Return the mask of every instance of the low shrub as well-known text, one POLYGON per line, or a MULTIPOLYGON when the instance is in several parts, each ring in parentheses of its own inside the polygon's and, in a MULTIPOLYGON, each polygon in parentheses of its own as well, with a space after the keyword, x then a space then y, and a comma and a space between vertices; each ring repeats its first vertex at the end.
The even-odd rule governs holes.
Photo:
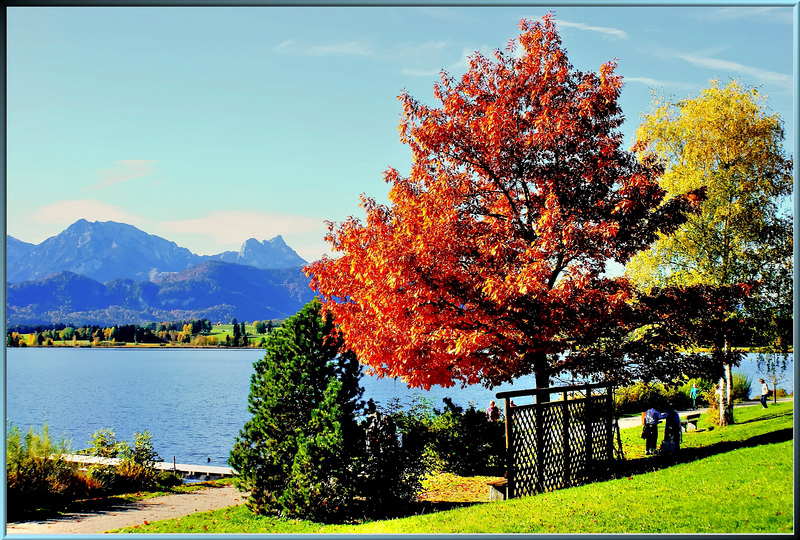
POLYGON ((702 388, 698 380, 689 380, 685 384, 668 388, 660 383, 645 383, 641 381, 629 386, 617 388, 614 397, 617 414, 621 415, 637 413, 653 408, 661 411, 666 410, 670 402, 678 409, 691 408, 692 403, 689 393, 692 382, 698 382, 698 388, 702 388))
POLYGON ((170 471, 160 471, 157 480, 158 486, 164 489, 168 489, 182 485, 183 481, 182 477, 178 474, 174 472, 170 471))
POLYGON ((175 487, 182 483, 181 477, 169 471, 159 473, 153 465, 160 460, 153 448, 150 432, 134 433, 134 446, 122 441, 117 441, 113 430, 107 429, 96 432, 90 442, 89 454, 107 457, 122 457, 117 466, 101 465, 90 465, 86 471, 80 470, 78 464, 65 461, 62 457, 70 452, 69 441, 55 441, 50 437, 47 424, 38 432, 31 427, 24 437, 17 426, 10 426, 7 431, 7 450, 6 463, 7 471, 8 517, 11 522, 27 515, 43 512, 48 513, 65 508, 70 502, 109 495, 175 487))
POLYGON ((32 426, 24 437, 17 426, 10 426, 7 432, 7 454, 6 458, 7 478, 7 510, 9 520, 14 520, 28 513, 45 510, 53 510, 74 499, 94 496, 101 491, 101 486, 79 471, 75 464, 64 461, 61 456, 69 452, 69 441, 55 441, 51 439, 48 426, 44 425, 41 432, 36 432, 32 426))
POLYGON ((752 382, 751 378, 747 375, 742 373, 734 372, 732 374, 732 399, 734 403, 738 403, 748 401, 751 390, 752 382))
POLYGON ((89 451, 90 455, 107 458, 117 458, 121 454, 129 450, 128 444, 124 441, 117 441, 115 431, 110 428, 97 430, 88 442, 90 446, 89 451))
POLYGON ((122 460, 115 468, 116 479, 115 482, 115 490, 120 493, 126 493, 140 491, 148 491, 158 488, 158 473, 154 468, 143 465, 130 460, 122 460))
POLYGON ((108 493, 123 493, 155 489, 159 487, 159 474, 153 465, 161 460, 153 446, 151 434, 147 431, 133 433, 133 446, 125 441, 117 441, 114 429, 102 429, 97 431, 89 442, 91 446, 89 450, 90 455, 113 458, 118 457, 121 461, 116 465, 93 465, 88 468, 88 474, 95 481, 108 493))
POLYGON ((427 471, 447 472, 464 476, 502 474, 504 469, 505 441, 504 422, 488 422, 484 411, 477 409, 472 402, 466 410, 454 405, 450 399, 444 398, 445 408, 444 412, 435 408, 430 400, 418 399, 405 411, 395 411, 392 416, 397 424, 403 440, 413 441, 412 445, 421 456, 417 458, 427 471))
POLYGON ((381 412, 371 406, 369 415, 362 425, 365 437, 365 455, 360 461, 360 479, 357 491, 364 497, 365 515, 374 518, 382 518, 400 515, 407 509, 409 504, 417 500, 419 494, 422 490, 422 480, 428 469, 428 463, 423 454, 427 440, 427 422, 420 413, 422 409, 418 409, 407 412, 398 411, 391 414, 381 412))
POLYGON ((466 411, 450 408, 436 418, 432 426, 431 440, 428 450, 439 465, 438 470, 463 476, 484 475, 495 475, 502 472, 504 467, 505 437, 504 422, 488 422, 484 411, 476 409, 473 403, 466 411))

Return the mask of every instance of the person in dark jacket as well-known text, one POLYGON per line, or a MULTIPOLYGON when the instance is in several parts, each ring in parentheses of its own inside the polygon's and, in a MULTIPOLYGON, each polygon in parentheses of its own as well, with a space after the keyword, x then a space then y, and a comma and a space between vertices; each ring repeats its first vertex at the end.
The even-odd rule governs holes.
POLYGON ((661 419, 667 418, 667 413, 660 413, 656 408, 651 408, 644 413, 642 418, 643 424, 643 436, 645 440, 646 455, 657 455, 658 425, 661 419))
POLYGON ((669 453, 676 453, 679 449, 682 435, 681 420, 678 412, 670 402, 668 414, 666 412, 664 439, 661 446, 663 450, 669 453))

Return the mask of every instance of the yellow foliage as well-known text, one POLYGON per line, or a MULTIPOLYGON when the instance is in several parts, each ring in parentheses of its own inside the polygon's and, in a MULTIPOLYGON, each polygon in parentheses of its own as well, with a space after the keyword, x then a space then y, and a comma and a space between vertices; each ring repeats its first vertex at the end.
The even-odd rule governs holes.
POLYGON ((784 245, 791 242, 791 228, 786 229, 787 218, 777 216, 792 188, 792 159, 786 156, 782 146, 784 136, 783 123, 779 115, 771 113, 766 104, 766 97, 734 80, 723 87, 715 80, 700 96, 673 102, 658 97, 637 131, 637 144, 645 144, 667 167, 659 185, 667 191, 667 199, 705 186, 707 191, 701 214, 692 216, 674 235, 660 235, 649 251, 641 252, 630 261, 626 270, 631 279, 640 287, 701 284, 724 285, 758 278, 765 245, 776 240, 765 235, 766 225, 774 225, 782 219, 784 229, 778 242, 784 245))

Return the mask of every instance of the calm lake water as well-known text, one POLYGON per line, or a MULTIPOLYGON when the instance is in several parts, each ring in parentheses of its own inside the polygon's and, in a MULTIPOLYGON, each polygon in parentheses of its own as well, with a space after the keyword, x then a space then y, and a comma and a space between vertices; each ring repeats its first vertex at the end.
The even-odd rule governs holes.
MULTIPOLYGON (((118 440, 131 441, 133 432, 147 430, 151 432, 156 450, 165 461, 172 461, 173 455, 178 463, 205 463, 209 457, 213 465, 225 465, 235 438, 248 418, 247 403, 253 363, 264 356, 261 350, 176 349, 168 350, 133 349, 7 348, 6 371, 6 420, 26 431, 29 425, 38 429, 46 422, 53 437, 69 439, 73 450, 85 448, 94 431, 105 428, 114 428, 118 440)), ((533 377, 526 377, 490 390, 480 386, 444 388, 435 387, 429 391, 407 388, 401 381, 363 377, 364 400, 371 398, 381 405, 388 405, 394 397, 406 406, 415 397, 423 396, 432 400, 436 408, 442 408, 442 398, 450 396, 456 404, 466 407, 472 402, 484 409, 499 391, 534 387, 533 377)), ((754 390, 759 377, 752 357, 736 370, 752 376, 754 390)), ((793 389, 790 370, 784 388, 793 389)))

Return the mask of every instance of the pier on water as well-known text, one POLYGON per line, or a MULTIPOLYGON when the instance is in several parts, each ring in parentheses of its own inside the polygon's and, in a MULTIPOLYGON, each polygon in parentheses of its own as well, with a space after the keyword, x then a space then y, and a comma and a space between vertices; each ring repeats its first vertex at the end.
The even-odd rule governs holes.
MULTIPOLYGON (((229 467, 214 466, 209 464, 196 465, 176 463, 173 457, 173 462, 156 462, 153 467, 157 470, 168 471, 173 472, 189 480, 214 480, 226 477, 234 476, 233 470, 229 467)), ((65 461, 89 465, 99 465, 116 466, 121 460, 118 458, 108 458, 75 454, 67 454, 62 457, 65 461)))

